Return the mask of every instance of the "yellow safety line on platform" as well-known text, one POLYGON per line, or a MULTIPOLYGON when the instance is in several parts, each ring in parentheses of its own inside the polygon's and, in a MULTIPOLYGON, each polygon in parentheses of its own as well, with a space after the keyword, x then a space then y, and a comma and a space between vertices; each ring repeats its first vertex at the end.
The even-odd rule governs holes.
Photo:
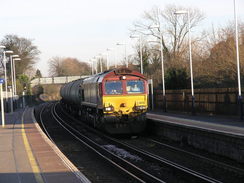
POLYGON ((40 171, 39 166, 38 166, 33 154, 29 143, 25 132, 24 125, 24 116, 26 109, 23 113, 22 118, 22 135, 26 151, 32 168, 35 178, 38 183, 45 183, 40 173, 40 171))

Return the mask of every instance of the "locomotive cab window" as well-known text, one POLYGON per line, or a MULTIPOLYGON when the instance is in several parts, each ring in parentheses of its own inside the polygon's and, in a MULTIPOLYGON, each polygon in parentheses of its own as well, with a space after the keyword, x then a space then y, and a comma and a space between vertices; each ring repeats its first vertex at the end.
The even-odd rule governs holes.
POLYGON ((140 80, 130 80, 126 81, 126 90, 128 94, 137 93, 144 93, 144 82, 140 80))
POLYGON ((105 84, 105 93, 110 95, 117 94, 122 94, 122 82, 120 81, 107 81, 105 84))

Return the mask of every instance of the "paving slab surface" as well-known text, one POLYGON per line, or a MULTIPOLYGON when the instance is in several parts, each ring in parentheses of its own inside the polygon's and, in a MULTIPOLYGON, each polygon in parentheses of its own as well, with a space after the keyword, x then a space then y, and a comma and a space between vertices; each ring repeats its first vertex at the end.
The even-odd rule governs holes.
POLYGON ((244 136, 244 120, 241 120, 236 117, 218 116, 197 115, 184 114, 163 112, 156 111, 152 111, 147 113, 147 118, 150 119, 179 125, 183 125, 191 127, 200 128, 207 130, 219 132, 229 134, 231 135, 244 136))
POLYGON ((11 114, 6 114, 6 118, 5 127, 0 126, 0 183, 66 183, 90 182, 85 177, 81 177, 81 173, 75 168, 66 164, 72 164, 66 159, 62 153, 55 150, 55 145, 48 141, 43 132, 40 132, 40 128, 33 118, 32 108, 27 108, 24 110, 19 110, 11 114))

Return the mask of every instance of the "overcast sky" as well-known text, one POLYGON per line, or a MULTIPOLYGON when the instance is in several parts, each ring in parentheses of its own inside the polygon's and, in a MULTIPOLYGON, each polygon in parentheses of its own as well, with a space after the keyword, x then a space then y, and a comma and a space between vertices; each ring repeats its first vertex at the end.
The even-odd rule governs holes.
MULTIPOLYGON (((75 57, 82 61, 85 61, 103 52, 108 48, 115 48, 116 42, 126 42, 129 44, 134 44, 129 39, 129 28, 132 28, 132 24, 141 17, 144 11, 149 10, 154 6, 158 6, 162 9, 168 4, 173 4, 192 7, 202 10, 205 14, 206 18, 202 23, 200 28, 205 29, 209 29, 213 25, 217 27, 226 25, 230 21, 234 20, 233 7, 233 0, 143 0, 56 0, 9 0, 5 1, 1 1, 0 16, 1 29, 0 30, 0 39, 7 34, 16 34, 22 37, 34 39, 34 44, 41 50, 40 60, 35 67, 41 69, 43 75, 48 76, 48 60, 52 57, 56 56, 69 57, 75 57)), ((239 20, 244 21, 244 0, 236 0, 238 5, 237 11, 239 20)), ((132 53, 132 49, 127 49, 132 53)))

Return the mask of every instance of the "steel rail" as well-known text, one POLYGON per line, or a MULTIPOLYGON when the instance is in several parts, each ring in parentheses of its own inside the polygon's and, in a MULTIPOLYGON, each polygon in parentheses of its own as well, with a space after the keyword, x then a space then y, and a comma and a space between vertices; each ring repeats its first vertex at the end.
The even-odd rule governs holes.
POLYGON ((128 175, 140 182, 155 182, 165 183, 165 182, 136 166, 130 162, 118 156, 104 148, 100 145, 90 139, 82 134, 64 121, 57 113, 56 110, 57 102, 52 108, 52 114, 56 121, 67 131, 75 138, 82 143, 106 160, 121 170, 128 175))
POLYGON ((43 106, 40 111, 39 116, 41 125, 45 133, 52 142, 53 143, 55 144, 55 142, 50 135, 44 124, 42 116, 43 112, 46 108, 47 107, 50 107, 48 106, 53 105, 49 103, 49 105, 48 103, 46 107, 45 104, 43 104, 43 106))
POLYGON ((225 167, 229 169, 230 171, 230 169, 237 172, 241 172, 244 173, 244 170, 240 168, 236 167, 233 166, 225 163, 214 160, 198 154, 184 150, 181 149, 162 142, 160 142, 156 140, 152 139, 147 139, 157 144, 172 150, 175 151, 176 151, 187 154, 188 155, 195 157, 193 158, 198 158, 199 160, 199 158, 203 160, 208 161, 222 168, 225 167))
MULTIPOLYGON (((134 152, 147 159, 156 163, 160 163, 159 162, 164 165, 174 168, 184 174, 188 174, 187 177, 191 176, 201 182, 202 181, 212 183, 220 183, 222 182, 195 171, 183 166, 173 162, 166 159, 153 154, 146 151, 133 146, 126 143, 121 142, 100 132, 95 129, 88 126, 89 125, 81 124, 83 125, 90 130, 95 133, 99 134, 99 136, 101 136, 112 143, 122 147, 125 149, 129 149, 129 150, 134 152)), ((79 121, 70 115, 62 109, 66 116, 72 119, 72 120, 79 121)))
POLYGON ((159 162, 163 164, 165 164, 174 168, 178 170, 178 171, 182 171, 184 173, 188 174, 187 177, 192 176, 192 178, 196 178, 199 182, 203 181, 211 183, 221 183, 221 181, 215 179, 208 176, 204 175, 189 168, 183 166, 171 161, 159 156, 146 151, 137 147, 131 145, 127 143, 121 142, 116 142, 118 143, 123 147, 124 147, 138 153, 146 158, 152 159, 152 161, 159 162))

